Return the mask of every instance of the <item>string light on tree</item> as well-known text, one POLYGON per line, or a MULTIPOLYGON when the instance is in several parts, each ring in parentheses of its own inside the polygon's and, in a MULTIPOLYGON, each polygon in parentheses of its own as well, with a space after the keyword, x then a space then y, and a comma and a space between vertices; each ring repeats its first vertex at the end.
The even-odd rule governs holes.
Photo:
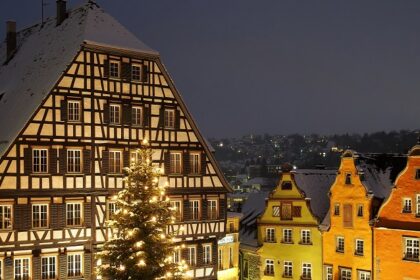
POLYGON ((165 190, 168 185, 167 181, 163 186, 159 185, 159 180, 162 170, 152 164, 152 151, 149 147, 149 142, 145 138, 142 142, 144 148, 136 150, 136 155, 132 157, 131 165, 126 169, 127 175, 124 179, 126 187, 113 197, 116 202, 117 209, 108 223, 113 233, 113 238, 105 243, 102 252, 97 256, 102 260, 98 265, 97 272, 101 277, 109 279, 142 279, 146 280, 163 279, 182 279, 187 268, 185 262, 173 263, 172 257, 176 246, 174 233, 167 233, 168 225, 174 222, 175 217, 165 190))

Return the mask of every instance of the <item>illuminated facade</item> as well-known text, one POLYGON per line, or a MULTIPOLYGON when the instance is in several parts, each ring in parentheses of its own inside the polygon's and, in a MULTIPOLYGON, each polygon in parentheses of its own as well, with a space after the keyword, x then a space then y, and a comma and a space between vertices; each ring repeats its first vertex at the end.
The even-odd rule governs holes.
POLYGON ((218 266, 217 279, 226 280, 235 280, 239 279, 239 270, 238 266, 239 260, 239 222, 242 215, 241 213, 227 212, 226 232, 226 236, 218 241, 218 266))
POLYGON ((322 279, 322 239, 319 226, 328 210, 328 200, 327 193, 335 178, 335 171, 321 170, 301 170, 291 171, 291 165, 290 168, 285 167, 278 185, 268 198, 264 212, 258 220, 258 242, 261 246, 258 250, 260 261, 261 279, 279 279, 283 278, 296 279, 322 279))
POLYGON ((386 158, 380 158, 373 156, 363 156, 347 150, 342 156, 340 167, 335 181, 330 190, 330 210, 323 223, 324 230, 323 235, 323 279, 329 280, 333 279, 348 280, 352 279, 367 280, 373 279, 372 222, 383 200, 387 198, 392 188, 392 176, 396 168, 391 164, 386 167, 386 162, 394 161, 394 157, 386 158))
POLYGON ((408 279, 412 280, 416 280, 420 279, 420 259, 419 255, 420 249, 420 142, 409 152, 406 167, 398 176, 390 196, 380 209, 374 230, 374 243, 375 256, 374 263, 375 279, 380 280, 408 279))
POLYGON ((63 0, 57 0, 57 18, 51 18, 45 22, 17 32, 13 23, 8 23, 7 42, 0 45, 0 272, 0 279, 94 279, 95 255, 111 233, 105 222, 115 209, 114 195, 125 186, 123 167, 128 166, 132 153, 147 138, 153 151, 152 163, 164 170, 159 184, 170 184, 167 192, 176 211, 176 222, 167 229, 177 232, 176 241, 186 245, 174 255, 174 260, 185 259, 189 266, 188 276, 193 278, 217 279, 217 241, 225 235, 226 221, 226 193, 231 190, 218 167, 211 149, 201 134, 161 60, 158 52, 148 47, 92 1, 88 1, 76 10, 68 11, 63 0))

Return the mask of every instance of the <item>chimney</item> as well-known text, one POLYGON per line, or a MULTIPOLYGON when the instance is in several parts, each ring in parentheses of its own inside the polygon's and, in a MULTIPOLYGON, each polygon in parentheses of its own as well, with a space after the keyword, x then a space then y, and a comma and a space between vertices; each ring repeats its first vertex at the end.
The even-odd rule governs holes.
POLYGON ((17 44, 16 33, 16 22, 14 21, 7 21, 6 24, 6 32, 7 52, 7 61, 12 57, 16 49, 17 44))
POLYGON ((64 0, 57 0, 56 3, 57 10, 56 23, 57 26, 61 24, 66 18, 67 17, 66 6, 66 1, 64 0))

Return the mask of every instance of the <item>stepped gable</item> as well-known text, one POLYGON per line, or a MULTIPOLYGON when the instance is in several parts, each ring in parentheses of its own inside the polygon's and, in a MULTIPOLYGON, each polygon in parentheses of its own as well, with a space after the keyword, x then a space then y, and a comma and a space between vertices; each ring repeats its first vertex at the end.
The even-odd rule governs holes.
POLYGON ((68 13, 68 17, 57 27, 55 17, 49 18, 42 24, 37 24, 17 32, 17 48, 12 58, 7 63, 6 46, 6 40, 0 44, 0 159, 14 140, 24 128, 26 123, 30 120, 31 116, 42 103, 61 76, 73 60, 82 46, 103 47, 145 54, 151 56, 159 56, 158 52, 149 47, 138 39, 116 20, 106 13, 96 4, 90 1, 82 6, 68 13))

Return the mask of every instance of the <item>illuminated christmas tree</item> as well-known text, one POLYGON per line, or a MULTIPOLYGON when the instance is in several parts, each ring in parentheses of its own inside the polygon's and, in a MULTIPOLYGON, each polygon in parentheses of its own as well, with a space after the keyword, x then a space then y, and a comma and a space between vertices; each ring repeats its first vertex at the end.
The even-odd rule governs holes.
POLYGON ((167 233, 168 225, 174 221, 173 211, 170 206, 169 199, 165 194, 165 186, 159 186, 160 169, 152 165, 152 150, 146 147, 136 151, 130 167, 125 169, 128 174, 125 179, 126 187, 116 195, 116 211, 108 223, 114 233, 113 237, 104 244, 103 250, 98 256, 101 264, 97 269, 98 274, 107 279, 119 279, 124 280, 133 279, 180 279, 186 267, 185 262, 173 263, 173 256, 175 247, 173 235, 167 233))

